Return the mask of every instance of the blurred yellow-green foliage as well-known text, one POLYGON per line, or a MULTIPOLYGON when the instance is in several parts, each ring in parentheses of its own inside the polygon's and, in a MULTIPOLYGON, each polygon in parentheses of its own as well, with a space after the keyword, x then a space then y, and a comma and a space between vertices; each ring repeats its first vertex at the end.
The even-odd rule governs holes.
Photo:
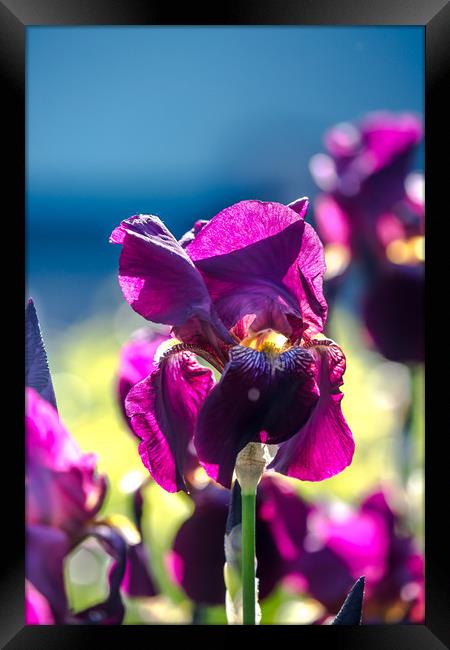
MULTIPOLYGON (((421 545, 423 541, 423 370, 388 361, 368 348, 360 325, 351 314, 340 308, 335 310, 329 325, 329 333, 344 349, 347 359, 342 408, 356 440, 356 451, 352 465, 339 475, 320 483, 291 481, 305 498, 316 502, 341 500, 356 505, 367 492, 385 484, 391 485, 408 514, 410 527, 421 545), (404 468, 406 458, 401 446, 401 433, 413 395, 413 434, 407 472, 404 468)), ((125 303, 114 313, 99 314, 49 338, 44 334, 61 418, 84 452, 96 452, 98 459, 98 472, 107 474, 109 481, 108 495, 100 517, 118 513, 131 517, 131 492, 147 474, 137 451, 137 441, 127 429, 116 400, 116 385, 120 347, 133 330, 144 325, 143 321, 125 303)), ((128 599, 125 623, 168 622, 191 622, 193 605, 172 581, 165 568, 164 557, 179 526, 193 511, 192 501, 183 493, 169 494, 152 482, 144 490, 144 539, 150 550, 152 571, 161 589, 161 595, 151 599, 128 599)), ((95 543, 89 539, 66 561, 66 582, 71 605, 78 610, 100 601, 105 595, 107 559, 95 543)), ((307 622, 313 614, 310 604, 279 587, 263 604, 263 622, 307 622)), ((218 607, 207 610, 205 622, 226 623, 224 608, 218 607)))

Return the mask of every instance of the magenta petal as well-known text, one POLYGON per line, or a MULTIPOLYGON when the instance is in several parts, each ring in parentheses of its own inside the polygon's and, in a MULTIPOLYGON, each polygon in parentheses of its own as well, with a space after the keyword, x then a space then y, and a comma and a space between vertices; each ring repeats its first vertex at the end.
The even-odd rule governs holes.
POLYGON ((422 138, 423 130, 420 118, 411 113, 395 114, 381 111, 367 115, 360 125, 360 129, 365 148, 369 151, 376 171, 387 165, 395 158, 412 149, 422 138))
MULTIPOLYGON (((279 312, 279 321, 288 314, 303 318, 313 331, 321 331, 326 315, 326 305, 322 292, 322 276, 325 269, 322 247, 312 228, 303 222, 308 200, 302 199, 293 203, 293 209, 278 203, 255 201, 242 201, 220 212, 201 230, 187 248, 188 253, 202 273, 220 317, 229 329, 247 314, 254 313, 259 319, 259 328, 270 327, 270 323, 264 323, 264 314, 268 314, 270 319, 274 319, 274 312, 279 312)), ((282 333, 290 336, 291 330, 284 322, 282 333)))
POLYGON ((76 534, 84 523, 98 512, 103 502, 106 490, 106 478, 96 474, 96 457, 92 454, 83 454, 74 440, 63 426, 54 407, 39 396, 35 389, 27 388, 26 393, 26 508, 27 522, 45 524, 59 527, 72 534, 76 534))
POLYGON ((179 241, 179 243, 182 248, 186 248, 190 244, 209 221, 207 220, 197 220, 192 228, 183 235, 179 241))
POLYGON ((110 238, 111 243, 119 243, 123 246, 120 258, 119 271, 119 282, 125 298, 134 310, 148 320, 171 325, 182 325, 194 315, 209 322, 213 320, 216 327, 224 336, 228 337, 228 333, 212 314, 212 304, 202 277, 184 250, 158 217, 150 215, 139 215, 123 221, 113 232, 110 238))
POLYGON ((25 621, 27 625, 51 625, 55 623, 55 620, 48 602, 46 598, 27 580, 25 582, 25 621))
POLYGON ((131 389, 126 399, 126 409, 134 431, 142 440, 138 448, 143 462, 155 480, 165 489, 170 492, 186 489, 184 478, 185 465, 188 460, 188 447, 193 435, 198 412, 206 396, 214 384, 213 373, 208 369, 199 365, 191 352, 181 352, 163 358, 158 369, 131 389))
POLYGON ((319 342, 308 349, 314 355, 316 362, 316 380, 320 389, 320 397, 308 421, 295 436, 280 446, 275 458, 269 467, 277 471, 302 480, 319 481, 333 476, 341 471, 351 463, 355 447, 351 432, 342 413, 340 403, 343 396, 339 389, 343 382, 342 377, 345 371, 345 357, 342 351, 335 343, 328 341, 328 344, 319 342))
POLYGON ((271 444, 285 440, 295 433, 307 419, 318 398, 318 393, 313 374, 313 359, 309 352, 299 347, 293 348, 277 356, 273 356, 242 346, 235 346, 230 351, 230 360, 219 383, 208 396, 199 414, 194 442, 200 461, 210 476, 226 487, 230 487, 237 454, 250 441, 260 440, 263 432, 265 441, 271 444))
POLYGON ((130 389, 156 369, 154 358, 159 345, 169 339, 169 330, 164 334, 147 329, 143 329, 135 333, 122 347, 120 354, 118 380, 118 384, 117 388, 118 392, 119 403, 124 416, 128 420, 125 410, 125 399, 130 389))

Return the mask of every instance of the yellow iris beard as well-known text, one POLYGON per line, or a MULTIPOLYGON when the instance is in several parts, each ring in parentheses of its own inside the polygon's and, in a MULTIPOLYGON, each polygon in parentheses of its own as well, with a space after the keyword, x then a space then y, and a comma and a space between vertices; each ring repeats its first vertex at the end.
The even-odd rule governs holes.
POLYGON ((280 354, 290 346, 287 337, 276 331, 271 329, 267 329, 257 333, 257 334, 247 337, 241 341, 241 344, 252 349, 272 355, 276 355, 280 354))

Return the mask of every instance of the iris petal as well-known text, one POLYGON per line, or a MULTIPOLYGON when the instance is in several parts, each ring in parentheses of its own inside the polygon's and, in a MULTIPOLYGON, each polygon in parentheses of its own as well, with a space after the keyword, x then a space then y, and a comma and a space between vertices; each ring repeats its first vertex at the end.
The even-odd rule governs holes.
POLYGON ((219 335, 229 339, 229 334, 214 314, 214 310, 204 282, 200 274, 184 250, 158 217, 151 215, 139 215, 123 221, 113 232, 110 238, 111 243, 118 243, 123 246, 119 266, 119 282, 125 298, 134 310, 145 318, 154 322, 181 326, 194 315, 213 324, 219 335))
POLYGON ((307 419, 318 398, 318 391, 313 375, 313 358, 309 352, 299 347, 293 348, 279 355, 272 355, 242 346, 235 346, 230 351, 230 360, 219 383, 208 396, 199 414, 194 442, 200 461, 210 476, 226 487, 230 487, 236 456, 248 442, 262 440, 271 444, 286 440, 297 431, 307 419))
POLYGON ((259 318, 259 328, 273 327, 274 317, 278 320, 277 329, 289 337, 292 331, 285 319, 288 314, 303 319, 309 333, 321 331, 326 317, 326 305, 322 291, 322 278, 325 268, 321 243, 311 227, 303 221, 307 206, 307 198, 294 202, 293 209, 278 203, 255 201, 242 201, 222 211, 206 224, 187 248, 188 254, 202 273, 214 303, 223 322, 229 329, 247 314, 252 313, 259 318))
POLYGON ((343 396, 339 389, 345 369, 345 357, 341 349, 333 342, 328 340, 312 346, 309 350, 315 357, 316 380, 320 389, 320 397, 309 419, 296 435, 280 446, 276 456, 268 468, 302 480, 319 481, 330 477, 338 473, 351 463, 355 447, 351 432, 342 413, 340 403, 343 396))
POLYGON ((46 524, 59 527, 72 534, 76 534, 85 522, 98 512, 103 503, 106 491, 106 477, 96 475, 96 458, 94 454, 83 454, 60 420, 54 407, 39 396, 33 388, 26 388, 26 478, 27 482, 26 499, 26 514, 28 523, 46 524))
POLYGON ((210 370, 199 365, 191 352, 180 352, 162 359, 159 368, 131 389, 126 399, 126 409, 134 431, 142 440, 139 446, 139 452, 143 462, 155 480, 165 489, 170 492, 186 489, 183 474, 188 453, 188 447, 193 435, 198 412, 206 396, 214 384, 214 377, 210 370))
POLYGON ((125 410, 125 398, 132 387, 156 369, 154 359, 156 351, 160 344, 169 339, 168 331, 166 335, 149 330, 140 330, 128 341, 123 345, 120 355, 118 383, 117 387, 119 402, 123 415, 129 423, 125 410))

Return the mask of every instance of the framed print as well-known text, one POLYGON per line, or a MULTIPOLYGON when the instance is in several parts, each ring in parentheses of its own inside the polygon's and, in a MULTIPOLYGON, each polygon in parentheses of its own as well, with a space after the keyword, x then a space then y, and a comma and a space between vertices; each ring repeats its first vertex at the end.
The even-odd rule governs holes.
POLYGON ((214 17, 209 11, 169 17, 160 3, 1 0, 2 75, 6 92, 5 241, 6 413, 25 413, 5 429, 4 523, 5 559, 1 585, 2 642, 6 648, 77 646, 115 635, 231 634, 296 634, 300 644, 321 641, 335 647, 450 648, 446 516, 446 457, 441 447, 446 432, 444 387, 446 255, 434 251, 445 238, 446 137, 449 7, 447 2, 343 2, 235 3, 214 17))

